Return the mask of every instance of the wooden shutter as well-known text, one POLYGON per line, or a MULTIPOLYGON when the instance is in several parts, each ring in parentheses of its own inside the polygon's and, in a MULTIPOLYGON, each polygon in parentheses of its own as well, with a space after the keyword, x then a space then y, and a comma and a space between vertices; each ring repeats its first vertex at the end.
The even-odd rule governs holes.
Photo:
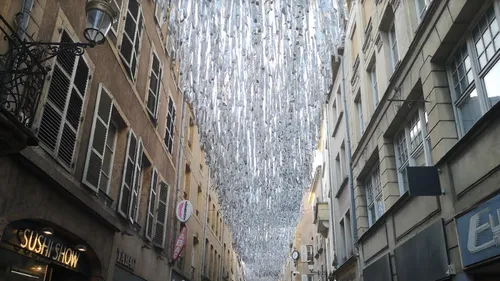
MULTIPOLYGON (((44 109, 39 126, 38 136, 44 148, 50 152, 63 166, 71 169, 72 167, 77 138, 83 106, 84 97, 86 93, 90 75, 90 70, 88 65, 83 56, 76 56, 70 53, 66 53, 58 56, 55 63, 44 109)), ((62 32, 61 42, 66 43, 74 43, 67 32, 62 32)))
POLYGON ((307 247, 306 245, 302 245, 301 248, 301 260, 302 262, 306 262, 308 261, 307 257, 308 259, 307 247))
POLYGON ((146 231, 145 235, 150 241, 153 237, 154 229, 154 222, 155 224, 154 218, 155 210, 156 198, 157 190, 158 176, 158 172, 156 168, 153 168, 151 180, 151 185, 149 198, 148 203, 148 208, 146 222, 146 231))
POLYGON ((160 59, 154 51, 152 51, 152 61, 150 75, 149 86, 148 93, 147 108, 152 117, 157 118, 157 113, 160 90, 162 74, 162 68, 160 59))
POLYGON ((137 221, 138 212, 139 204, 139 197, 140 189, 142 181, 142 168, 143 146, 142 141, 143 140, 139 139, 135 161, 134 166, 134 171, 133 184, 131 190, 130 207, 129 214, 129 218, 132 223, 137 221))
POLYGON ((166 227, 167 211, 168 187, 166 183, 162 182, 161 181, 160 186, 159 197, 156 218, 155 234, 153 239, 153 243, 160 248, 164 247, 166 227))
POLYGON ((134 130, 129 130, 128 136, 127 147, 125 157, 125 162, 123 170, 123 174, 121 188, 118 205, 118 212, 126 218, 128 218, 129 206, 134 178, 135 161, 137 152, 136 150, 137 144, 137 139, 133 131, 134 130))
POLYGON ((136 72, 142 32, 143 19, 142 14, 141 6, 137 0, 129 0, 127 10, 121 45, 120 46, 120 54, 123 62, 131 79, 134 80, 136 79, 136 72))
POLYGON ((98 192, 99 188, 100 174, 101 174, 102 166, 106 145, 111 113, 113 102, 111 98, 103 87, 101 86, 98 93, 89 144, 86 162, 85 165, 83 179, 83 183, 85 184, 96 192, 98 192))
POLYGON ((173 146, 174 132, 174 126, 175 122, 176 112, 172 98, 171 97, 169 98, 168 107, 167 117, 166 128, 165 143, 169 153, 172 153, 173 146))

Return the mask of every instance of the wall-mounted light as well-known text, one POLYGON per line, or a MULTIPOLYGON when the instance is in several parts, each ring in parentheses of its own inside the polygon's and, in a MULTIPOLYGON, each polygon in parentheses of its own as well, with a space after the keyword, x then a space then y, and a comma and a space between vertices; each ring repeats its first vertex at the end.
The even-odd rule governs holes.
POLYGON ((84 245, 78 244, 80 245, 76 245, 75 248, 77 250, 81 252, 85 252, 87 249, 88 248, 84 245))
POLYGON ((54 233, 53 229, 49 227, 46 227, 42 228, 42 233, 49 236, 53 235, 54 233))

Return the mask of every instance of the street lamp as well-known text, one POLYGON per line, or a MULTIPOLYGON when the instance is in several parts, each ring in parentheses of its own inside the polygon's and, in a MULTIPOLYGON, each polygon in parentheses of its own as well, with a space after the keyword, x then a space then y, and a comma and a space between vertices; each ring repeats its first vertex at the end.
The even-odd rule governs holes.
MULTIPOLYGON (((49 69, 45 66, 45 62, 59 55, 74 56, 82 56, 88 47, 92 48, 105 42, 105 38, 117 16, 109 0, 87 0, 85 7, 86 15, 86 25, 83 34, 87 42, 46 42, 36 41, 19 26, 13 28, 1 14, 0 17, 0 39, 4 40, 0 45, 0 146, 5 146, 2 142, 2 131, 10 135, 16 135, 25 142, 18 147, 9 150, 18 150, 28 145, 36 145, 37 141, 30 129, 45 79, 49 69)), ((10 143, 17 146, 15 141, 10 143)), ((75 2, 81 3, 80 0, 75 0, 75 2)), ((0 155, 2 155, 2 149, 0 149, 0 155)))

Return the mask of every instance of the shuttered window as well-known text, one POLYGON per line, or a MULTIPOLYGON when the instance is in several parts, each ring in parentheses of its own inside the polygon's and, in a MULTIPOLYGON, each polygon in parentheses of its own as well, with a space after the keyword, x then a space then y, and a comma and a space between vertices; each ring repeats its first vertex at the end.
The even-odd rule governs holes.
POLYGON ((123 62, 127 70, 130 79, 135 80, 136 78, 136 71, 140 49, 140 43, 142 34, 143 22, 142 12, 141 7, 137 0, 129 0, 125 19, 125 23, 123 31, 122 41, 120 47, 120 55, 123 62))
POLYGON ((156 0, 155 9, 155 19, 157 23, 160 27, 163 25, 164 21, 164 10, 165 0, 156 0))
POLYGON ((118 206, 118 212, 123 216, 133 221, 137 221, 138 197, 140 187, 140 183, 142 180, 142 176, 141 169, 143 152, 142 141, 138 139, 132 130, 130 130, 128 136, 127 146, 121 188, 118 206))
POLYGON ((139 202, 139 196, 141 187, 142 179, 142 164, 143 146, 142 141, 140 138, 137 148, 136 158, 134 170, 134 177, 133 186, 131 190, 132 191, 130 207, 129 214, 129 218, 132 223, 137 222, 138 216, 139 202))
POLYGON ((151 181, 150 193, 148 202, 148 206, 146 222, 146 230, 145 235, 150 241, 153 237, 155 220, 155 207, 157 195, 158 173, 157 169, 153 167, 151 181))
MULTIPOLYGON (((74 161, 75 148, 82 115, 83 103, 90 77, 90 70, 88 65, 83 56, 76 56, 70 53, 65 53, 58 56, 55 62, 51 80, 38 131, 38 137, 43 147, 65 167, 71 169, 73 165, 74 161)), ((66 43, 74 43, 67 32, 62 32, 61 42, 66 43)))
POLYGON ((166 131, 164 141, 168 151, 171 155, 172 152, 174 136, 174 127, 176 114, 176 110, 173 101, 171 97, 169 97, 168 106, 167 118, 166 123, 166 131))
POLYGON ((83 178, 83 183, 88 186, 96 192, 100 189, 107 194, 109 183, 109 179, 111 175, 112 165, 115 147, 115 139, 116 129, 111 123, 111 113, 113 105, 113 101, 106 90, 106 89, 101 86, 98 93, 89 144, 83 178))
POLYGON ((157 112, 159 101, 161 85, 161 81, 163 73, 163 69, 159 58, 157 54, 152 50, 152 59, 149 82, 148 93, 147 108, 152 117, 156 119, 157 117, 157 112))
POLYGON ((168 186, 165 182, 161 182, 160 187, 158 205, 156 221, 153 242, 158 247, 162 248, 164 247, 166 232, 167 207, 168 193, 168 186))

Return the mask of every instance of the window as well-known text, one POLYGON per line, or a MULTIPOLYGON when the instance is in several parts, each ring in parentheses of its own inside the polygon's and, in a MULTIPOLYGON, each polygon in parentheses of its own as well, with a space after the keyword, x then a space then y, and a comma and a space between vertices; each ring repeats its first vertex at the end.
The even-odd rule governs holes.
POLYGON ((158 106, 160 97, 160 93, 163 70, 162 64, 158 56, 155 51, 152 51, 152 60, 150 70, 149 82, 148 91, 147 105, 147 109, 152 118, 157 119, 158 106))
POLYGON ((120 51, 120 55, 129 76, 129 78, 135 81, 136 79, 136 73, 138 61, 138 57, 140 52, 141 39, 142 35, 143 23, 142 10, 140 5, 137 0, 129 0, 128 4, 123 33, 121 44, 119 47, 120 51))
MULTIPOLYGON (((77 56, 68 53, 59 55, 55 61, 46 100, 43 106, 43 110, 38 131, 38 137, 43 148, 48 152, 61 164, 68 169, 72 169, 74 163, 75 151, 82 115, 84 100, 87 90, 91 73, 88 64, 83 56, 77 56)), ((61 37, 61 42, 66 43, 74 43, 67 32, 63 31, 61 37)))
POLYGON ((340 158, 342 170, 341 177, 341 181, 343 182, 346 177, 347 177, 348 173, 347 155, 345 149, 344 141, 341 145, 340 152, 340 158))
POLYGON ((340 89, 339 89, 336 95, 336 110, 337 118, 339 117, 342 112, 343 102, 341 98, 341 93, 340 89))
POLYGON ((338 114, 339 114, 337 107, 337 103, 336 99, 333 100, 332 109, 332 114, 333 112, 332 116, 333 118, 332 122, 333 126, 336 126, 338 118, 338 114))
POLYGON ((117 12, 118 16, 117 15, 117 20, 112 23, 110 31, 116 37, 118 33, 118 29, 121 21, 121 11, 123 3, 123 0, 111 0, 111 3, 110 3, 113 8, 113 10, 117 12))
POLYGON ((369 226, 371 226, 381 217, 384 212, 384 208, 382 195, 382 191, 380 183, 380 177, 379 168, 377 164, 371 171, 365 180, 365 185, 368 215, 369 226))
POLYGON ((168 110, 166 120, 167 118, 166 125, 166 131, 164 141, 165 144, 169 153, 172 154, 174 135, 174 131, 176 114, 176 110, 173 101, 171 97, 169 97, 168 106, 168 110))
POLYGON ((345 230, 344 228, 345 234, 346 259, 350 257, 353 254, 352 249, 352 245, 351 236, 352 238, 351 231, 351 220, 349 210, 346 214, 344 219, 345 223, 345 230))
POLYGON ((142 173, 143 151, 142 140, 137 138, 133 131, 129 130, 127 145, 121 188, 118 206, 118 212, 123 216, 132 222, 137 222, 139 203, 140 202, 138 197, 142 181, 142 173))
POLYGON ((186 164, 185 175, 184 195, 184 199, 189 200, 190 195, 191 177, 191 170, 188 164, 186 164))
POLYGON ((415 0, 415 2, 417 13, 417 17, 420 23, 429 5, 432 0, 415 0))
POLYGON ((398 44, 395 27, 394 21, 390 26, 388 34, 389 39, 391 60, 393 71, 395 70, 396 66, 399 61, 399 56, 397 42, 398 44))
POLYGON ((373 101, 375 108, 378 104, 379 99, 378 96, 378 86, 376 68, 376 64, 374 63, 370 72, 371 87, 372 89, 373 101))
POLYGON ((360 135, 363 135, 364 131, 364 126, 363 113, 363 109, 360 94, 358 94, 358 97, 356 101, 355 100, 357 115, 358 113, 358 121, 359 125, 360 135))
POLYGON ((196 216, 199 216, 199 211, 202 210, 203 206, 204 206, 203 201, 202 189, 200 185, 198 185, 197 201, 196 216))
POLYGON ((461 136, 468 132, 478 120, 500 100, 500 83, 498 79, 500 76, 500 65, 498 62, 498 51, 500 47, 500 41, 498 16, 498 9, 494 10, 494 6, 499 6, 500 1, 496 0, 488 9, 485 14, 479 21, 472 31, 467 37, 465 42, 450 59, 448 69, 450 84, 452 87, 452 95, 458 119, 458 128, 461 136))
POLYGON ((338 241, 339 249, 339 264, 342 264, 346 259, 346 251, 347 253, 346 246, 346 239, 345 220, 343 219, 342 218, 339 224, 340 224, 340 229, 339 233, 340 237, 340 241, 338 241))
POLYGON ((337 154, 337 155, 335 159, 335 167, 337 183, 337 190, 339 190, 340 189, 343 178, 342 177, 342 168, 340 154, 337 154))
POLYGON ((156 217, 156 222, 154 232, 154 236, 153 241, 154 245, 159 246, 157 247, 163 248, 165 243, 167 216, 168 189, 168 185, 164 182, 160 182, 160 187, 158 201, 158 205, 156 217))
POLYGON ((307 262, 312 262, 310 263, 314 262, 314 250, 313 245, 306 245, 307 251, 307 262))
POLYGON ((104 87, 100 85, 97 97, 96 106, 89 143, 83 178, 83 183, 96 192, 100 190, 106 194, 108 193, 110 182, 116 144, 117 126, 112 122, 113 101, 104 87))
POLYGON ((405 122, 400 130, 396 135, 394 142, 396 161, 396 165, 398 169, 398 181, 401 195, 408 190, 408 184, 406 176, 406 167, 411 166, 424 166, 431 165, 430 144, 429 145, 430 140, 427 127, 428 123, 427 113, 424 110, 423 105, 422 105, 411 111, 409 119, 405 122))
POLYGON ((153 168, 152 171, 151 179, 150 192, 148 202, 148 207, 146 221, 145 235, 147 239, 151 241, 153 237, 155 222, 157 192, 158 178, 158 172, 156 168, 153 168))

